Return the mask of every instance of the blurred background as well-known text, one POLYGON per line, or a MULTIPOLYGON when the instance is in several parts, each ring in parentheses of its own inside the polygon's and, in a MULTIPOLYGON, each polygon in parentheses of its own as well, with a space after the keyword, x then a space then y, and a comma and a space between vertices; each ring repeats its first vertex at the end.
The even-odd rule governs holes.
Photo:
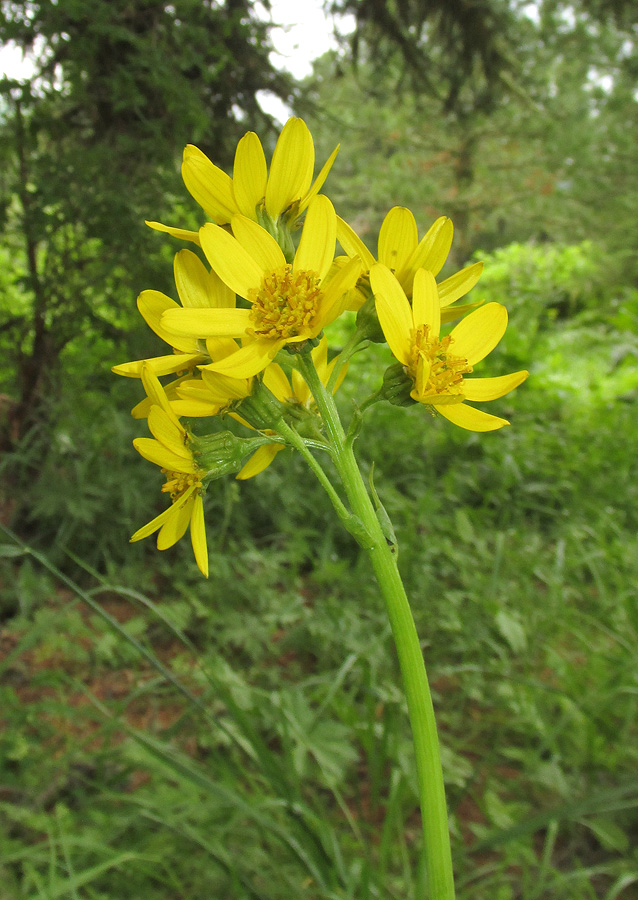
MULTIPOLYGON (((163 352, 136 312, 135 296, 150 287, 172 294, 172 259, 179 242, 144 227, 144 218, 196 228, 204 219, 178 175, 182 148, 191 141, 230 172, 237 138, 256 129, 270 154, 287 114, 302 115, 314 135, 319 165, 341 143, 325 192, 374 250, 381 219, 394 204, 412 208, 422 235, 438 215, 450 215, 457 231, 446 275, 475 259, 485 260, 485 273, 471 298, 505 302, 511 315, 508 333, 479 374, 530 369, 529 381, 497 405, 513 427, 487 435, 471 435, 422 409, 375 406, 367 416, 358 452, 396 526, 404 575, 431 678, 442 743, 459 897, 465 900, 611 900, 638 897, 637 659, 638 583, 638 8, 633 0, 351 0, 273 5, 236 0, 7 0, 0 4, 0 510, 0 900, 288 900, 416 900, 425 896, 414 768, 407 718, 389 628, 370 569, 303 464, 286 451, 254 482, 218 481, 206 496, 211 581, 200 578, 187 540, 161 555, 150 541, 129 546, 128 536, 162 509, 161 478, 130 446, 146 429, 128 413, 141 396, 140 382, 113 377, 110 365, 163 352)), ((345 413, 378 385, 388 357, 376 348, 354 359, 339 399, 345 413)), ((336 350, 348 332, 340 320, 329 337, 336 350)))

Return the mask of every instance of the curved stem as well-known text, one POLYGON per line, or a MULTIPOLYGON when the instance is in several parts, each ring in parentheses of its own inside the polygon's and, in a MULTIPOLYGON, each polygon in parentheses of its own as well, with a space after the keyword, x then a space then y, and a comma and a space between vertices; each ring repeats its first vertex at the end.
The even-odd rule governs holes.
POLYGON ((339 518, 347 529, 363 547, 370 546, 370 539, 360 520, 347 509, 321 466, 307 447, 305 442, 297 432, 282 419, 277 422, 276 427, 281 436, 292 446, 297 449, 309 466, 327 493, 339 518))
POLYGON ((332 393, 337 382, 341 371, 343 367, 355 353, 365 338, 361 331, 355 329, 337 357, 328 381, 326 387, 327 390, 332 393))
POLYGON ((322 385, 309 354, 300 355, 299 363, 323 419, 327 435, 333 448, 333 458, 352 509, 370 535, 372 544, 367 549, 384 599, 393 634, 405 689, 416 759, 430 900, 455 900, 448 820, 438 738, 433 706, 423 657, 411 610, 392 550, 385 537, 354 455, 351 444, 347 442, 332 395, 322 385))

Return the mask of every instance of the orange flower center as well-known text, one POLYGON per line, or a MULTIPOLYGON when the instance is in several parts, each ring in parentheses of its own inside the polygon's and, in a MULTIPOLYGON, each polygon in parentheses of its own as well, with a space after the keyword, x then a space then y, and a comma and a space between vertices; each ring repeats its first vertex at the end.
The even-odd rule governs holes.
POLYGON ((251 319, 254 324, 252 331, 256 336, 287 340, 299 336, 302 341, 311 335, 311 324, 317 313, 322 294, 319 284, 319 275, 312 271, 303 271, 293 272, 290 264, 265 276, 260 290, 252 290, 249 298, 252 302, 251 319))
POLYGON ((419 399, 440 395, 457 396, 462 394, 463 375, 473 372, 473 367, 469 365, 467 359, 450 353, 449 349, 454 340, 449 335, 440 339, 429 337, 429 325, 421 325, 415 330, 409 363, 407 367, 408 374, 414 380, 419 399))
POLYGON ((201 489, 202 483, 199 474, 182 473, 172 472, 162 468, 162 472, 166 477, 166 482, 162 488, 162 492, 166 492, 170 494, 171 502, 174 503, 193 485, 201 489))

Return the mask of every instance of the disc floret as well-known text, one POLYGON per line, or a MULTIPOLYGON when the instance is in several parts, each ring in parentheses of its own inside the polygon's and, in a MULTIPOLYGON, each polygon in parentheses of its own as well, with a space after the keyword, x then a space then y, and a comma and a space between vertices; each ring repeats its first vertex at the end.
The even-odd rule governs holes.
POLYGON ((412 396, 421 402, 428 402, 428 398, 435 399, 440 402, 463 402, 463 376, 472 372, 473 368, 465 357, 450 352, 450 346, 456 343, 450 334, 440 338, 433 334, 429 324, 420 324, 414 330, 413 343, 409 352, 409 361, 406 367, 407 374, 411 377, 415 385, 412 396), (447 399, 442 401, 442 395, 447 399))
POLYGON ((322 295, 320 285, 320 277, 317 272, 305 270, 294 271, 291 264, 286 265, 264 276, 261 287, 251 291, 248 299, 253 303, 250 316, 253 325, 251 330, 255 336, 288 341, 300 334, 304 340, 312 328, 313 321, 319 309, 322 295))

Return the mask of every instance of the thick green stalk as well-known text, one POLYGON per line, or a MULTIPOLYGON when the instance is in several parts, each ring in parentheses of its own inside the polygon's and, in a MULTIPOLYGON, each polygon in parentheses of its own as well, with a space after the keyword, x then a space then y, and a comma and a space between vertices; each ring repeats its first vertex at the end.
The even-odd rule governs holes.
POLYGON ((354 455, 351 444, 347 442, 332 395, 324 389, 308 353, 298 356, 300 368, 311 390, 322 417, 333 453, 333 458, 346 492, 353 513, 361 522, 372 539, 368 551, 383 596, 391 625, 403 679, 414 744, 420 794, 420 799, 430 900, 455 900, 448 820, 438 738, 433 706, 423 657, 411 610, 397 566, 395 556, 384 534, 354 455))

